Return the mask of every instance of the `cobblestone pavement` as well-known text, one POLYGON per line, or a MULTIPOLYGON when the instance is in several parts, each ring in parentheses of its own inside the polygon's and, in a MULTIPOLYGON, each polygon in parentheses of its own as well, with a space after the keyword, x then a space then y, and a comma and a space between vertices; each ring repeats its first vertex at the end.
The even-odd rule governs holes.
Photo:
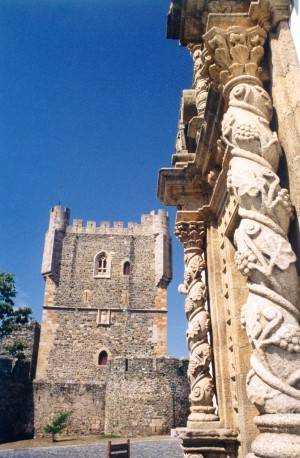
MULTIPOLYGON (((64 446, 40 447, 36 448, 12 450, 0 450, 0 458, 50 458, 54 457, 61 458, 107 458, 107 445, 102 444, 99 445, 64 446)), ((131 458, 183 458, 183 454, 178 443, 172 439, 157 442, 155 441, 132 443, 131 448, 131 458)))

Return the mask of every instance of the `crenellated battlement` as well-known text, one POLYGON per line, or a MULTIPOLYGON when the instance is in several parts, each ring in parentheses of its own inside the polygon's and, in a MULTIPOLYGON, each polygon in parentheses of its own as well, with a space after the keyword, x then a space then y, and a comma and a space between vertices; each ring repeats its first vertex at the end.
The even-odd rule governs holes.
POLYGON ((124 223, 123 221, 117 221, 113 222, 105 221, 98 222, 94 221, 87 221, 85 222, 81 219, 74 219, 72 224, 66 227, 66 233, 87 234, 99 234, 122 235, 150 235, 160 233, 162 232, 167 233, 168 229, 168 213, 164 210, 158 210, 157 212, 153 211, 148 214, 143 214, 139 223, 133 222, 124 223))
POLYGON ((154 250, 155 260, 155 276, 156 286, 168 284, 172 276, 171 269, 169 223, 168 213, 162 209, 141 215, 140 222, 129 222, 126 224, 122 221, 116 221, 112 223, 108 221, 87 221, 85 222, 81 219, 75 219, 70 224, 70 210, 60 205, 52 207, 50 213, 50 217, 48 230, 46 234, 42 267, 42 274, 45 276, 50 276, 57 281, 60 269, 60 261, 65 235, 80 234, 84 235, 135 236, 155 236, 155 246, 154 250))

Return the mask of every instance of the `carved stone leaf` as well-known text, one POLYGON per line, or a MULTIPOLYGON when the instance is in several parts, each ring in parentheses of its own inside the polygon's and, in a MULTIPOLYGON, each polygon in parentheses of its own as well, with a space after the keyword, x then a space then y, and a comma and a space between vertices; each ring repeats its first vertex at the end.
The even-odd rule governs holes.
POLYGON ((238 44, 231 49, 230 53, 233 59, 233 61, 241 64, 245 64, 249 59, 249 51, 248 47, 244 45, 238 44))
POLYGON ((197 282, 191 289, 190 294, 189 296, 191 300, 196 302, 200 302, 200 301, 204 303, 205 301, 206 293, 206 289, 202 283, 203 282, 197 282))
POLYGON ((247 176, 240 174, 242 173, 236 174, 231 174, 230 179, 231 185, 237 189, 238 195, 242 197, 243 195, 247 194, 253 197, 258 196, 259 192, 263 192, 266 184, 266 179, 263 178, 250 171, 249 170, 247 176))
POLYGON ((217 64, 223 68, 227 68, 228 64, 229 64, 231 59, 230 58, 228 52, 226 48, 217 48, 215 51, 215 60, 217 64))
POLYGON ((296 256, 292 249, 290 243, 286 239, 279 235, 273 232, 269 231, 263 237, 263 244, 262 249, 263 253, 267 255, 276 266, 282 270, 288 269, 290 265, 296 261, 296 256))
POLYGON ((250 61, 254 63, 256 63, 260 62, 264 54, 264 50, 262 46, 256 46, 251 50, 250 57, 250 61))

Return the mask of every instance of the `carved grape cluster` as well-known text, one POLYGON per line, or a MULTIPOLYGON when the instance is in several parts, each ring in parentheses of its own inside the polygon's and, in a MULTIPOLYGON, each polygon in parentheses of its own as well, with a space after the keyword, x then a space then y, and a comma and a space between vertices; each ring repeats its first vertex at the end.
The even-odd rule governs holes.
POLYGON ((288 190, 284 188, 280 190, 277 197, 277 201, 281 201, 280 202, 286 210, 290 218, 293 214, 293 209, 288 191, 288 190))
POLYGON ((281 348, 290 352, 295 352, 300 353, 300 329, 295 332, 291 331, 291 332, 285 334, 284 338, 282 338, 279 344, 281 348))
POLYGON ((254 125, 250 124, 244 124, 246 123, 242 124, 236 124, 234 128, 233 135, 235 142, 239 145, 243 146, 247 145, 252 142, 255 141, 259 142, 260 141, 260 137, 259 133, 254 125))
POLYGON ((242 253, 237 251, 235 255, 235 261, 237 266, 240 271, 244 276, 248 276, 250 272, 251 268, 251 264, 255 264, 257 262, 257 258, 251 250, 248 250, 242 253))

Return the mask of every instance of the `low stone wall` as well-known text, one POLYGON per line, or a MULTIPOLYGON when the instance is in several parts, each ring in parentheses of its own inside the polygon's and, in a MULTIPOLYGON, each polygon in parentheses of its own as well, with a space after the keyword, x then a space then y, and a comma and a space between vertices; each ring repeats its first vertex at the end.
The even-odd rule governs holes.
POLYGON ((37 322, 30 322, 17 328, 12 334, 0 340, 0 441, 11 440, 22 437, 29 437, 33 435, 34 429, 33 387, 32 380, 35 374, 38 347, 40 327, 37 322), (21 341, 25 346, 24 354, 25 359, 19 361, 9 356, 6 347, 11 345, 17 341, 21 341))
POLYGON ((34 384, 34 410, 35 436, 44 436, 44 428, 59 411, 70 411, 73 413, 63 434, 70 435, 85 435, 100 434, 104 432, 105 404, 105 383, 99 383, 91 384, 71 382, 69 383, 46 383, 42 381, 36 381, 34 384))
POLYGON ((34 410, 35 436, 44 435, 43 429, 55 414, 61 411, 72 411, 72 415, 64 434, 70 435, 111 434, 131 436, 148 435, 168 433, 173 426, 185 426, 188 413, 188 401, 189 387, 187 377, 187 360, 180 360, 173 358, 116 358, 108 364, 102 380, 94 384, 76 382, 58 383, 39 380, 34 382, 34 410))
POLYGON ((32 381, 30 377, 30 361, 19 361, 15 362, 12 358, 2 356, 0 359, 0 441, 12 440, 18 437, 27 437, 33 435, 33 404, 32 381))
POLYGON ((111 369, 107 385, 106 396, 105 433, 130 436, 161 434, 168 433, 172 427, 186 426, 189 407, 188 399, 189 387, 186 373, 188 361, 171 358, 162 358, 156 359, 148 358, 130 359, 116 358, 111 364, 111 369))
POLYGON ((25 325, 21 325, 16 329, 10 335, 0 339, 0 357, 5 356, 10 357, 7 347, 12 345, 18 341, 24 344, 25 348, 23 352, 25 357, 26 361, 30 363, 30 377, 34 379, 36 367, 40 333, 40 325, 37 321, 32 321, 25 325))

